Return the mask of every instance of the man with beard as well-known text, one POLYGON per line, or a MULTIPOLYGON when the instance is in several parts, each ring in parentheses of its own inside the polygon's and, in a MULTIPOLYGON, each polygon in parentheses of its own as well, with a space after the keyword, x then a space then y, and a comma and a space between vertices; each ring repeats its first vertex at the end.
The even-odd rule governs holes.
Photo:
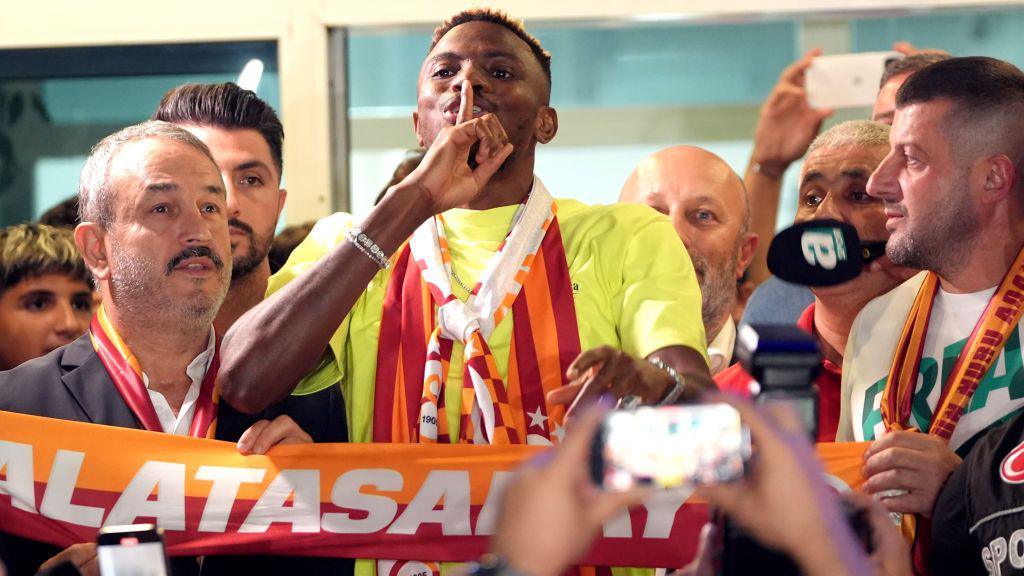
MULTIPOLYGON (((878 200, 870 197, 865 190, 868 178, 888 152, 889 126, 869 121, 850 121, 838 125, 818 136, 811 144, 801 172, 796 223, 825 218, 852 224, 865 242, 883 240, 887 237, 883 204, 878 200)), ((864 270, 857 278, 836 286, 813 288, 814 301, 801 314, 797 326, 813 335, 819 344, 823 357, 822 368, 817 379, 819 406, 817 441, 830 442, 835 440, 839 420, 843 354, 854 318, 869 301, 895 287, 913 272, 899 268, 883 257, 864 270)), ((716 381, 722 389, 747 394, 751 380, 738 363, 717 376, 716 381)))
MULTIPOLYGON (((220 430, 225 414, 219 413, 215 393, 220 344, 212 322, 226 293, 231 272, 225 192, 219 171, 208 149, 190 133, 165 122, 148 122, 122 130, 104 139, 94 148, 83 169, 79 192, 82 220, 75 232, 75 242, 103 296, 103 303, 93 319, 88 333, 69 344, 0 375, 0 410, 55 418, 200 437, 221 437, 220 430)), ((44 568, 69 560, 86 574, 96 574, 95 543, 76 544, 64 550, 0 533, 11 574, 32 574, 50 557, 44 568)), ((275 443, 310 441, 308 437, 285 415, 273 421, 255 424, 241 450, 263 452, 275 443)), ((194 559, 174 558, 174 574, 196 573, 198 566, 194 559)))
POLYGON ((284 134, 282 125, 273 109, 253 92, 241 88, 233 83, 215 84, 187 84, 167 91, 153 115, 153 119, 169 122, 185 128, 206 144, 220 168, 226 186, 228 218, 233 264, 230 290, 214 322, 219 334, 224 334, 242 314, 263 299, 270 274, 268 255, 280 213, 284 206, 287 193, 280 186, 283 168, 282 151, 284 134))
MULTIPOLYGON (((753 230, 762 234, 774 234, 783 175, 791 164, 804 156, 810 143, 817 134, 824 116, 831 113, 813 108, 808 104, 804 87, 804 74, 819 51, 810 52, 783 72, 777 84, 762 107, 755 135, 754 149, 744 180, 748 188, 753 215, 753 230)), ((793 323, 814 297, 806 287, 786 282, 768 274, 766 257, 769 243, 765 242, 756 252, 748 273, 759 286, 751 296, 740 323, 793 323)), ((899 43, 895 47, 908 56, 888 63, 883 74, 871 117, 873 121, 891 125, 895 103, 895 93, 911 74, 933 63, 950 58, 949 54, 932 50, 920 51, 905 43, 899 43)))
POLYGON ((730 365, 735 341, 736 329, 731 314, 737 300, 737 281, 742 277, 758 243, 758 237, 748 231, 751 217, 742 181, 722 159, 710 152, 694 146, 677 146, 661 150, 642 161, 626 181, 620 194, 620 202, 643 203, 668 216, 693 261, 702 295, 702 316, 707 336, 711 375, 717 374, 730 365))
POLYGON ((981 432, 1021 411, 1024 401, 1020 389, 1022 363, 1019 326, 1024 274, 1024 73, 1013 65, 989 57, 945 59, 913 74, 897 92, 890 151, 870 179, 868 193, 885 202, 886 228, 891 234, 886 251, 895 263, 926 270, 865 307, 851 329, 843 378, 841 440, 874 441, 867 453, 864 490, 879 497, 890 511, 929 519, 940 487, 981 432))

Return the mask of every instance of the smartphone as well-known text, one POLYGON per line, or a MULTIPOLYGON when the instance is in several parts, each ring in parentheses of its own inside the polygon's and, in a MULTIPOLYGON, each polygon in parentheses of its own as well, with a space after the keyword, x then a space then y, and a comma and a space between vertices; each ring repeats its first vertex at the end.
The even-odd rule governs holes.
POLYGON ((715 403, 641 408, 615 411, 606 416, 594 441, 591 453, 591 476, 595 484, 607 490, 625 490, 635 486, 653 486, 667 489, 739 480, 744 475, 750 455, 750 434, 736 410, 727 404, 715 403))
POLYGON ((849 54, 815 57, 805 74, 805 86, 809 104, 815 108, 852 108, 873 106, 879 90, 880 81, 888 62, 904 57, 899 52, 866 52, 849 54))
POLYGON ((100 529, 97 540, 97 556, 101 576, 168 576, 169 570, 162 535, 162 530, 152 524, 140 524, 136 525, 110 526, 100 529))

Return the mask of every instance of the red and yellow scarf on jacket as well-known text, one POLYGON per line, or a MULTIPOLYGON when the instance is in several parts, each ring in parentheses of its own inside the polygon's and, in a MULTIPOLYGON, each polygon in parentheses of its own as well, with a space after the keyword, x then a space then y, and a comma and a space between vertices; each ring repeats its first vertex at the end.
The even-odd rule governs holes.
MULTIPOLYGON (((143 380, 143 372, 137 359, 110 322, 102 305, 92 319, 89 334, 95 350, 114 383, 116 388, 138 421, 146 430, 162 432, 163 428, 154 408, 143 380)), ((217 404, 216 377, 219 367, 220 342, 218 338, 213 358, 201 385, 189 433, 193 437, 214 438, 216 426, 217 404)))

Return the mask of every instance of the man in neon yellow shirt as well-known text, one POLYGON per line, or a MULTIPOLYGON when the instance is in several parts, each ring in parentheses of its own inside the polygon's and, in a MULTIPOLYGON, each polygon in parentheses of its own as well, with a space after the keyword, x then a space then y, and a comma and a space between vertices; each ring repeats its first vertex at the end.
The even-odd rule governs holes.
MULTIPOLYGON (((645 206, 589 207, 573 200, 554 201, 533 173, 535 145, 550 142, 557 132, 557 115, 550 105, 550 57, 520 25, 501 13, 479 10, 462 12, 438 28, 420 75, 418 107, 413 119, 419 142, 429 150, 418 169, 392 188, 361 224, 341 213, 322 220, 270 282, 268 298, 239 319, 224 340, 220 394, 238 410, 255 412, 293 393, 312 393, 341 382, 352 442, 554 443, 561 437, 565 417, 575 404, 607 392, 631 402, 660 403, 710 387, 700 294, 692 264, 668 219, 645 206)), ((377 566, 386 572, 437 571, 436 565, 377 566)))
POLYGON ((653 404, 676 392, 676 375, 691 390, 701 387, 707 373, 705 338, 700 312, 700 295, 693 268, 668 219, 643 206, 589 207, 566 199, 539 209, 525 201, 548 196, 533 172, 535 144, 550 142, 557 132, 557 115, 550 105, 550 56, 516 23, 501 13, 467 10, 440 26, 421 72, 415 130, 428 155, 414 173, 391 190, 357 230, 348 216, 339 214, 322 221, 270 283, 269 298, 246 315, 225 339, 221 394, 240 410, 257 411, 293 392, 308 393, 343 381, 352 440, 472 440, 463 429, 463 423, 492 442, 506 440, 505 427, 521 443, 536 432, 546 440, 559 434, 566 407, 579 397, 608 393, 653 404), (467 301, 471 289, 482 288, 474 303, 448 314, 438 338, 428 336, 442 315, 422 310, 391 272, 400 267, 433 307, 448 300, 467 301), (519 305, 493 306, 479 302, 486 295, 505 304, 519 300, 515 284, 522 279, 531 293, 530 263, 536 264, 543 254, 548 278, 532 294, 551 292, 525 314, 519 305), (475 350, 485 343, 483 356, 496 373, 459 369, 468 342, 475 350), (431 342, 442 342, 442 372, 417 368, 431 342), (423 401, 444 413, 435 431, 425 430, 415 409, 423 401), (539 366, 542 401, 528 406, 529 380, 539 366), (417 250, 415 230, 426 227, 441 241, 417 250), (525 270, 524 278, 495 280, 496 257, 505 257, 498 269, 525 270), (487 398, 495 381, 509 381, 509 398, 487 398), (572 358, 564 359, 576 337, 582 354, 564 377, 572 358), (384 304, 390 288, 399 304, 398 321, 384 304), (473 394, 464 374, 470 373, 480 415, 462 401, 473 394), (382 396, 381 366, 398 385, 382 396), (392 418, 389 429, 374 433, 374 420, 392 418), (411 414, 411 423, 400 423, 400 406, 411 414), (548 245, 554 227, 560 236, 554 250, 548 245), (439 252, 441 268, 424 263, 439 252), (383 397, 393 400, 395 408, 379 406, 383 397), (532 330, 532 337, 521 335, 520 322, 532 330), (390 255, 392 270, 378 269, 390 255), (558 295, 563 281, 571 296, 558 295), (459 323, 469 310, 469 328, 459 323), (433 385, 415 381, 422 373, 433 385), (660 368, 642 359, 657 359, 660 368), (512 391, 516 379, 523 388, 512 391))

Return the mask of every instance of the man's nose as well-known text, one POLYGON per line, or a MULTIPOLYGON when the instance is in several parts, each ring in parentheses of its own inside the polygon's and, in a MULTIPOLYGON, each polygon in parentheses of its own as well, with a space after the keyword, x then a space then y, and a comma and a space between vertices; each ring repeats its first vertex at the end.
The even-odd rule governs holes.
POLYGON ((474 95, 489 90, 489 84, 487 81, 488 77, 484 70, 470 63, 462 67, 459 73, 455 78, 451 86, 451 91, 460 92, 463 81, 469 80, 473 90, 474 95))
POLYGON ((211 223, 209 218, 205 217, 200 206, 192 210, 187 210, 181 219, 180 237, 183 244, 206 244, 210 242, 213 236, 211 229, 211 223))
POLYGON ((833 198, 833 192, 827 193, 822 201, 815 210, 815 219, 832 219, 845 222, 846 220, 834 199, 833 198))
POLYGON ((54 331, 63 342, 69 342, 84 334, 88 326, 87 315, 76 311, 72 302, 68 301, 63 301, 58 304, 55 312, 54 325, 54 331))
POLYGON ((239 201, 239 196, 236 192, 233 185, 228 184, 226 188, 226 196, 227 216, 228 220, 238 218, 240 212, 239 201))
POLYGON ((898 172, 897 167, 897 163, 894 152, 890 152, 881 162, 872 174, 867 183, 866 190, 870 196, 887 200, 897 200, 902 197, 897 176, 898 172))

